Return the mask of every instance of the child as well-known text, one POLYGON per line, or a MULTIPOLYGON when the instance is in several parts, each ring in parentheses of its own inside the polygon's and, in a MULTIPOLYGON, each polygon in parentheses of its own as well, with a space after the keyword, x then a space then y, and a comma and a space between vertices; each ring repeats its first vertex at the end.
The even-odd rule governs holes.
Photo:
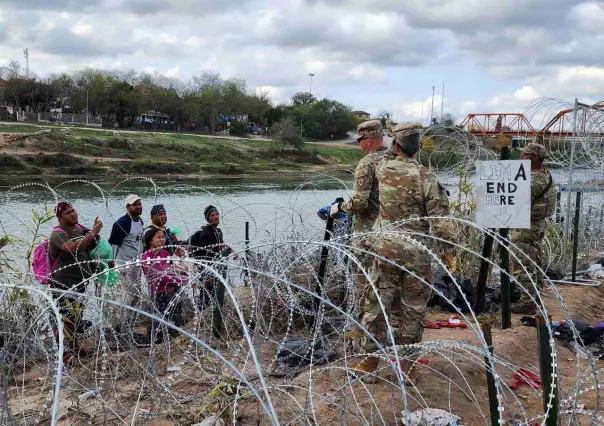
MULTIPOLYGON (((149 229, 144 236, 144 247, 150 248, 142 256, 142 268, 148 282, 151 296, 155 310, 155 314, 177 326, 181 326, 182 322, 182 304, 181 300, 175 300, 180 286, 186 282, 186 278, 176 272, 169 261, 169 252, 161 248, 165 245, 165 239, 162 229, 149 229), (167 310, 170 304, 170 311, 167 310)), ((169 333, 171 337, 175 337, 179 333, 175 330, 170 328, 169 333)), ((149 337, 151 333, 151 325, 148 328, 149 337)))

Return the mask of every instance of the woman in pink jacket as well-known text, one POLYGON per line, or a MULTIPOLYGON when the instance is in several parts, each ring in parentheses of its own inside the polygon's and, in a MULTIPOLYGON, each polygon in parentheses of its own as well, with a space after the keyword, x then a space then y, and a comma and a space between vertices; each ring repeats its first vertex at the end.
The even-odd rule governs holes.
MULTIPOLYGON (((165 239, 162 231, 158 228, 151 228, 144 234, 143 241, 144 247, 149 249, 142 256, 142 269, 147 279, 154 308, 154 313, 175 325, 180 327, 182 324, 182 301, 177 297, 179 288, 182 284, 186 282, 186 276, 178 274, 169 260, 169 253, 163 248, 165 244, 165 239)), ((171 337, 175 337, 179 333, 170 327, 168 330, 171 337)), ((157 336, 156 343, 162 341, 161 334, 157 336)), ((148 331, 150 338, 152 326, 150 324, 148 331)))

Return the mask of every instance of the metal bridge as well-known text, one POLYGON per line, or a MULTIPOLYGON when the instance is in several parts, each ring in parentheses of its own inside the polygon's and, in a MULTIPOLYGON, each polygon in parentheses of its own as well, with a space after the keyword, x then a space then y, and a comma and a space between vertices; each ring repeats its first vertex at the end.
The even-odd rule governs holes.
MULTIPOLYGON (((558 112, 542 129, 538 131, 532 126, 527 118, 522 113, 490 113, 470 114, 464 119, 460 125, 464 130, 478 136, 513 136, 536 137, 568 137, 572 135, 573 119, 573 108, 569 108, 558 112)), ((587 111, 595 109, 604 110, 604 103, 594 104, 589 109, 581 107, 577 122, 579 132, 585 134, 595 132, 599 134, 604 133, 604 122, 600 124, 598 129, 588 128, 589 126, 593 127, 594 122, 589 120, 589 115, 587 111)))

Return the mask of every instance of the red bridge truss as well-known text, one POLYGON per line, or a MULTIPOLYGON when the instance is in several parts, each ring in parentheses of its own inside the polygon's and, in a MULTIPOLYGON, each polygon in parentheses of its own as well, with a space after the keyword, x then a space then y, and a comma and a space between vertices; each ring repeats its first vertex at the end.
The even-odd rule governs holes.
POLYGON ((487 136, 495 135, 506 136, 526 135, 527 136, 536 136, 537 132, 523 114, 515 113, 487 113, 485 114, 469 114, 463 121, 460 126, 468 132, 476 135, 487 136))
MULTIPOLYGON (((539 131, 535 130, 525 116, 519 113, 501 113, 469 114, 459 126, 470 133, 481 136, 544 136, 567 137, 572 136, 573 118, 573 107, 559 112, 539 131)), ((589 111, 596 109, 604 109, 604 103, 600 103, 588 108, 580 108, 578 116, 578 128, 581 133, 596 133, 600 134, 604 133, 604 114, 600 123, 595 123, 589 116, 589 111), (597 129, 591 128, 597 125, 597 129)))

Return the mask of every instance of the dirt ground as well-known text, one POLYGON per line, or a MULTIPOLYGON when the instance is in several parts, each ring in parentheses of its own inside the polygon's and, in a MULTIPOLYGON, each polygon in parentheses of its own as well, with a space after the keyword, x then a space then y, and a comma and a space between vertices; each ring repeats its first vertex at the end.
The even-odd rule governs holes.
MULTIPOLYGON (((95 358, 82 360, 62 376, 61 425, 95 424, 114 425, 132 422, 131 414, 137 406, 139 414, 135 423, 160 426, 177 424, 190 425, 212 412, 232 413, 235 399, 237 425, 263 425, 271 423, 258 400, 247 393, 245 386, 239 389, 240 395, 236 398, 227 376, 234 376, 206 350, 191 343, 181 335, 169 355, 163 345, 159 345, 153 364, 149 364, 148 351, 108 351, 105 365, 101 351, 95 358), (101 400, 83 397, 86 390, 101 387, 101 400), (169 357, 182 369, 177 372, 166 372, 169 357), (158 379, 154 380, 148 370, 156 370, 158 379)), ((350 385, 343 367, 354 365, 358 360, 345 357, 343 347, 338 348, 338 361, 302 372, 294 378, 275 378, 269 375, 275 352, 275 343, 285 336, 274 335, 271 341, 256 336, 255 342, 273 403, 281 424, 299 425, 308 424, 303 413, 322 425, 400 424, 401 412, 405 406, 399 386, 389 382, 390 369, 386 368, 379 374, 384 380, 368 386, 357 381, 350 385)), ((428 365, 418 365, 416 387, 407 389, 407 402, 410 409, 428 407, 444 409, 461 417, 460 425, 471 426, 490 423, 486 376, 483 357, 455 346, 465 342, 477 347, 478 341, 472 329, 425 329, 424 342, 438 341, 437 351, 423 356, 428 365), (451 341, 450 346, 444 347, 442 341, 451 341)), ((513 315, 513 328, 505 331, 496 326, 493 332, 494 355, 510 364, 498 363, 497 373, 506 384, 513 384, 514 367, 524 367, 539 375, 536 328, 522 326, 519 316, 513 315)), ((45 402, 50 403, 52 396, 52 364, 38 362, 16 378, 9 390, 12 411, 23 424, 31 424, 45 402)), ((604 288, 559 286, 565 305, 572 316, 594 324, 603 320, 602 300, 604 288)), ((597 384, 594 373, 586 360, 580 358, 556 341, 560 375, 560 400, 574 394, 578 376, 584 380, 579 389, 587 389, 597 384)), ((262 384, 247 354, 247 345, 231 326, 227 324, 228 345, 218 342, 206 332, 197 335, 215 347, 263 393, 262 384)), ((524 385, 514 392, 504 391, 504 418, 509 420, 509 408, 526 415, 521 418, 543 415, 541 392, 524 385)), ((547 309, 555 321, 567 318, 561 304, 551 292, 544 296, 547 309)), ((597 401, 597 390, 587 390, 577 400, 587 410, 595 410, 597 401)), ((428 319, 446 319, 451 315, 434 308, 428 319)), ((604 362, 596 361, 596 378, 604 380, 604 362)), ((582 416, 577 424, 590 425, 589 416, 582 416)), ((40 424, 49 424, 50 416, 47 410, 40 424)), ((91 338, 88 343, 98 345, 99 341, 91 338)))

